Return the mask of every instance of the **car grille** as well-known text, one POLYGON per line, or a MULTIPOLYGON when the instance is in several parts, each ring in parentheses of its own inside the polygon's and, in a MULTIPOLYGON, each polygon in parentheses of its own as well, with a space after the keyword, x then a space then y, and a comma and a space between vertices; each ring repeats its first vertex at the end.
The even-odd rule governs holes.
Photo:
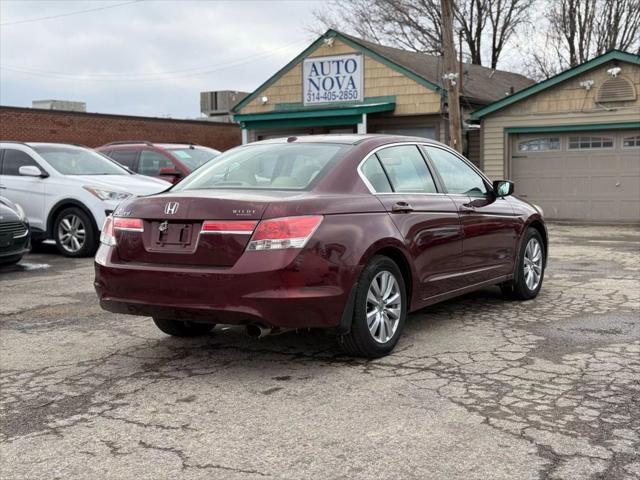
POLYGON ((0 223, 0 235, 7 234, 13 234, 14 238, 20 237, 25 235, 27 228, 24 223, 17 221, 10 222, 6 222, 0 223))

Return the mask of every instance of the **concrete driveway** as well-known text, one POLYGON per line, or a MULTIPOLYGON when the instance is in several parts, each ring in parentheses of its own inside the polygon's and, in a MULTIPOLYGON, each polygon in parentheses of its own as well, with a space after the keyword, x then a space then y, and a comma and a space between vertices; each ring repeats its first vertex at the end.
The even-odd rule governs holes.
POLYGON ((373 362, 342 357, 332 338, 320 332, 281 335, 253 341, 234 330, 217 330, 202 340, 181 340, 162 335, 149 319, 116 315, 101 311, 92 288, 92 260, 68 260, 54 254, 33 254, 24 259, 25 266, 0 273, 1 410, 0 477, 8 479, 384 479, 453 479, 640 478, 640 230, 629 227, 574 227, 554 225, 551 230, 551 259, 540 297, 525 303, 503 301, 496 287, 410 315, 405 333, 393 355, 373 362))

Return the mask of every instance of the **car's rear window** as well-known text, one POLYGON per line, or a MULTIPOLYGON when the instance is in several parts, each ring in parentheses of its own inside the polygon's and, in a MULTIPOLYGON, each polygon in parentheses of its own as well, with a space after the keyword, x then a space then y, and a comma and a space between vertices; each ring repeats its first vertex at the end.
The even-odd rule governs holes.
POLYGON ((330 168, 341 157, 348 146, 336 144, 298 144, 289 143, 285 144, 257 144, 236 148, 217 157, 216 161, 207 164, 175 186, 174 190, 233 188, 271 190, 307 190, 316 182, 323 177, 330 168))

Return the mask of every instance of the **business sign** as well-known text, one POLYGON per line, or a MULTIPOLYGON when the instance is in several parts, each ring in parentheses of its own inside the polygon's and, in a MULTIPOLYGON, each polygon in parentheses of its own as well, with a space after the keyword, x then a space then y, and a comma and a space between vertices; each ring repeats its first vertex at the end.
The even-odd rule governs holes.
POLYGON ((359 54, 306 58, 303 63, 303 104, 307 105, 346 102, 363 101, 363 56, 359 54))

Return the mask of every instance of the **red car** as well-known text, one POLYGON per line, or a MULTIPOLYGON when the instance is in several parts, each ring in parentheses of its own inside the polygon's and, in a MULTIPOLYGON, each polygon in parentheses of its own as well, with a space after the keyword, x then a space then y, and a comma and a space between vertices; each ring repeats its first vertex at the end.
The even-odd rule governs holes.
POLYGON ((192 144, 156 143, 145 141, 119 141, 109 143, 95 149, 136 173, 163 179, 171 183, 176 183, 191 172, 220 155, 220 151, 210 148, 192 144))
POLYGON ((510 181, 491 182, 462 156, 442 144, 421 138, 374 135, 331 135, 269 140, 232 149, 164 193, 125 201, 105 223, 95 261, 95 285, 102 308, 112 312, 151 316, 162 331, 170 335, 191 336, 208 333, 216 323, 245 325, 248 333, 257 336, 287 329, 325 328, 334 330, 347 353, 376 358, 390 352, 398 341, 408 313, 480 288, 498 284, 506 295, 524 300, 536 297, 543 282, 548 240, 541 209, 511 195, 514 187, 510 181))

